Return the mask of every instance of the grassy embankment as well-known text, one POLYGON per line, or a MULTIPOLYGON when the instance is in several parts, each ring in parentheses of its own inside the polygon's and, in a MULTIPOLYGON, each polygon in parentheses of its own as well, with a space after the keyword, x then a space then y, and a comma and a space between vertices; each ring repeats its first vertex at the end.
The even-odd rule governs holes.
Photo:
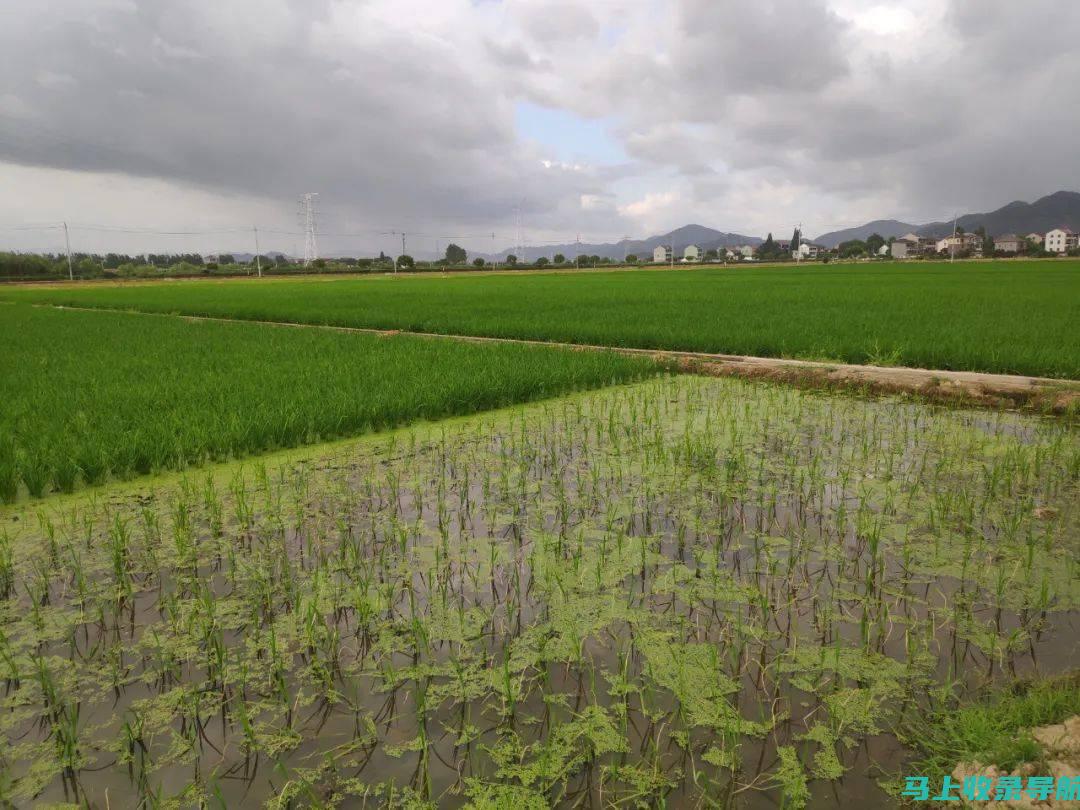
POLYGON ((1018 680, 1003 690, 992 691, 978 699, 942 707, 919 716, 905 729, 904 736, 919 752, 918 759, 908 768, 908 772, 930 777, 931 783, 938 783, 961 762, 994 766, 1006 773, 1025 762, 1038 762, 1044 757, 1039 745, 1030 733, 1032 728, 1060 723, 1080 712, 1080 670, 1059 677, 1034 680, 1018 680))

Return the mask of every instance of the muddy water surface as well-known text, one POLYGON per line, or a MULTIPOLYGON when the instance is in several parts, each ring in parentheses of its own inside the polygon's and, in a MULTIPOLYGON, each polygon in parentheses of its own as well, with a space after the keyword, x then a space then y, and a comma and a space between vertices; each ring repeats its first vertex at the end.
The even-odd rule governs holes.
POLYGON ((230 478, 194 475, 147 490, 11 511, 0 517, 0 671, 3 693, 0 799, 18 806, 67 801, 98 807, 169 805, 579 807, 640 806, 891 806, 889 789, 909 755, 894 733, 932 701, 1024 675, 1053 673, 1080 666, 1080 436, 1061 421, 811 393, 736 381, 676 377, 354 443, 308 461, 239 470, 230 478))

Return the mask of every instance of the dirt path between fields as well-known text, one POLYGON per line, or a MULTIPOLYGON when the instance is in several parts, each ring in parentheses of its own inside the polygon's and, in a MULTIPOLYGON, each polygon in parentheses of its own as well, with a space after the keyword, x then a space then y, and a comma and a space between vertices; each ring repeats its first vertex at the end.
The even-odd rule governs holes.
POLYGON ((305 328, 374 335, 387 338, 398 335, 475 343, 492 343, 547 346, 582 351, 610 351, 633 356, 644 356, 672 364, 688 373, 770 380, 806 387, 846 388, 879 393, 911 393, 935 401, 992 406, 1018 407, 1056 413, 1075 413, 1080 411, 1080 381, 1004 374, 867 365, 670 350, 630 348, 526 339, 494 337, 245 319, 211 316, 157 313, 111 308, 56 306, 52 308, 82 311, 102 311, 163 317, 179 317, 194 321, 257 324, 290 328, 305 328))

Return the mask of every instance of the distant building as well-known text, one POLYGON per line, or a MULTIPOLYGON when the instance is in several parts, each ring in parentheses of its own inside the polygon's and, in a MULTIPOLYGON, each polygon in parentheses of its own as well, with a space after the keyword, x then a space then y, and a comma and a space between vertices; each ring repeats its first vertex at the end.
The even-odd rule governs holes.
POLYGON ((795 259, 816 260, 828 250, 825 246, 810 242, 801 240, 798 249, 792 254, 795 259))
POLYGON ((698 246, 692 244, 685 247, 683 257, 683 261, 690 262, 697 262, 701 260, 702 252, 698 246))
POLYGON ((1065 253, 1067 250, 1078 247, 1078 234, 1066 227, 1062 227, 1047 232, 1045 236, 1045 251, 1056 253, 1065 253))
POLYGON ((964 252, 981 253, 982 245, 982 239, 978 234, 972 233, 965 233, 946 237, 935 244, 938 253, 944 252, 950 255, 959 254, 964 252))
POLYGON ((744 258, 753 258, 754 254, 754 247, 750 245, 742 245, 736 249, 736 252, 744 258))
POLYGON ((672 247, 661 245, 654 248, 653 255, 653 263, 667 263, 671 261, 672 257, 672 247))
POLYGON ((921 236, 912 232, 899 237, 897 241, 903 241, 907 247, 900 250, 906 249, 908 257, 918 256, 936 252, 938 241, 934 237, 926 236, 921 236))
POLYGON ((905 259, 917 255, 917 242, 912 242, 905 238, 898 238, 891 243, 890 250, 891 256, 896 259, 905 259))
POLYGON ((1018 253, 1022 251, 1025 245, 1025 238, 1012 233, 999 236, 994 238, 994 250, 1007 253, 1018 253))
POLYGON ((1044 244, 1044 235, 1036 232, 1032 232, 1034 233, 1029 233, 1026 237, 1026 239, 1040 245, 1044 244))

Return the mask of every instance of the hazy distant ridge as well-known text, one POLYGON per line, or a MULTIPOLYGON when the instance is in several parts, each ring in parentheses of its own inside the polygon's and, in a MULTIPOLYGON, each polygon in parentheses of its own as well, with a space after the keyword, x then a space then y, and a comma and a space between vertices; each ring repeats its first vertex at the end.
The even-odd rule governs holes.
MULTIPOLYGON (((967 231, 973 231, 981 225, 991 235, 1041 233, 1063 226, 1080 231, 1080 192, 1058 191, 1031 203, 1014 201, 992 212, 963 214, 956 223, 967 231)), ((893 220, 877 220, 858 227, 828 232, 813 240, 830 248, 850 239, 864 239, 875 232, 886 238, 914 232, 920 235, 944 237, 952 231, 953 222, 949 220, 916 225, 893 220)))
MULTIPOLYGON (((654 247, 673 244, 679 254, 688 245, 693 244, 704 250, 725 246, 732 247, 749 244, 755 246, 763 242, 762 238, 720 231, 696 224, 690 224, 667 233, 638 240, 623 240, 613 243, 566 243, 553 245, 525 246, 521 259, 530 261, 541 256, 551 258, 556 254, 562 254, 569 260, 580 254, 604 257, 620 260, 628 254, 651 258, 654 247)), ((518 253, 517 248, 509 248, 498 253, 488 254, 474 254, 470 252, 470 256, 478 255, 490 260, 497 258, 501 260, 509 253, 518 253)))

